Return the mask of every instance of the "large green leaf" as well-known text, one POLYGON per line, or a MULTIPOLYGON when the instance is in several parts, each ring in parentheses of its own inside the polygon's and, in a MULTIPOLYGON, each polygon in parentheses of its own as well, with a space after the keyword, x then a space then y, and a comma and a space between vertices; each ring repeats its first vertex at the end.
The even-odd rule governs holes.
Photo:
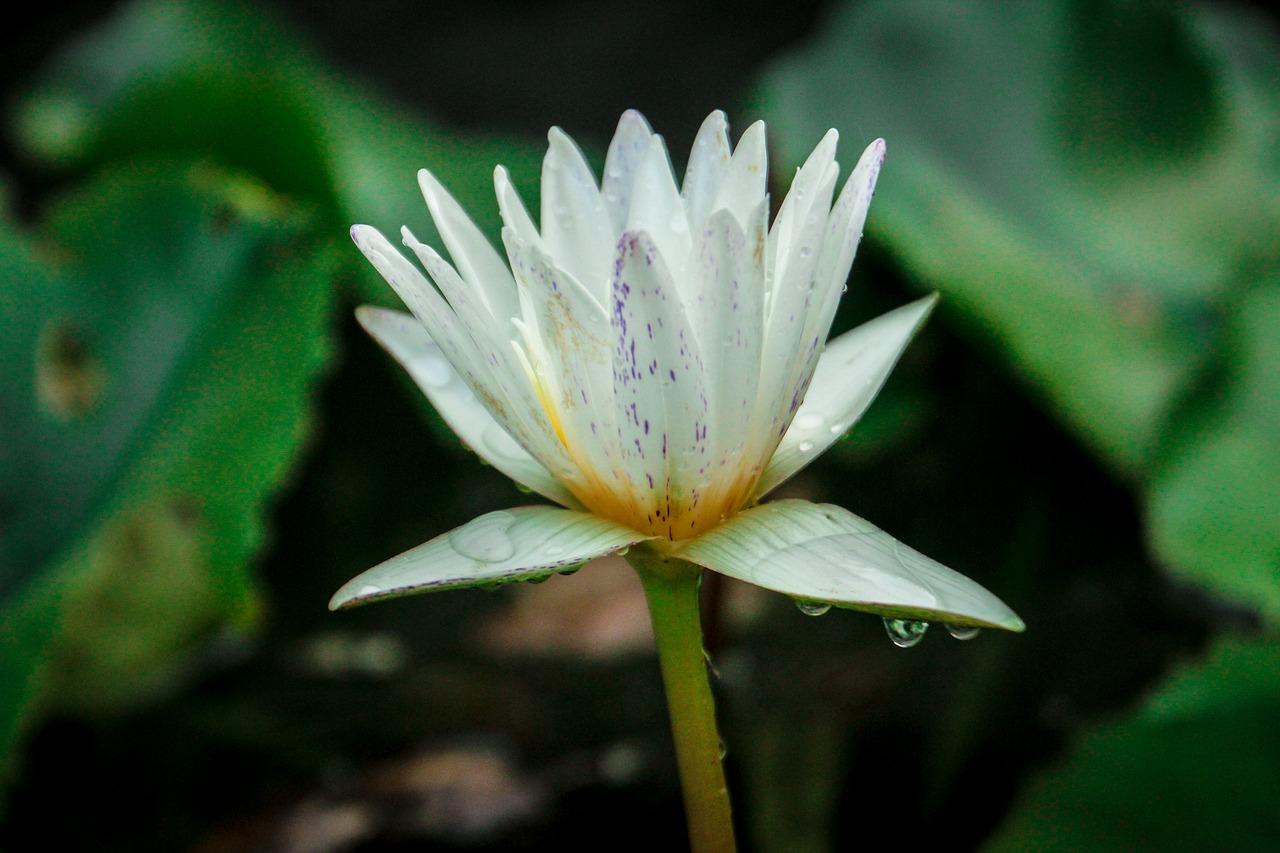
POLYGON ((1121 471, 1140 472, 1161 440, 1164 421, 1199 372, 1215 344, 1212 306, 1277 259, 1274 236, 1280 229, 1274 138, 1280 119, 1280 79, 1266 28, 1222 10, 1101 0, 1048 4, 884 2, 849 3, 815 44, 766 72, 760 88, 761 105, 784 162, 798 163, 826 128, 835 124, 851 142, 885 136, 889 153, 868 226, 915 277, 944 293, 943 304, 1007 350, 1018 370, 1039 386, 1079 434, 1121 471))
MULTIPOLYGON (((49 163, 68 168, 151 153, 196 152, 254 172, 280 191, 310 197, 336 233, 359 220, 394 235, 408 223, 423 240, 439 245, 416 184, 416 170, 430 167, 490 234, 496 234, 499 222, 492 181, 494 165, 506 164, 522 192, 536 190, 542 146, 526 140, 470 134, 462 138, 376 99, 367 91, 327 70, 261 10, 197 0, 190 2, 137 2, 125 6, 112 18, 58 55, 20 108, 19 136, 29 151, 49 163)), ((385 304, 395 300, 376 274, 362 264, 368 297, 385 304)))
POLYGON ((1280 733, 1274 722, 1280 711, 1280 649, 1271 641, 1224 641, 1204 664, 1181 672, 1136 715, 1088 734, 1067 759, 1044 772, 1028 789, 987 850, 1047 853, 1087 850, 1101 853, 1143 851, 1271 850, 1280 845, 1280 813, 1275 809, 1276 781, 1280 776, 1280 733))
POLYGON ((1225 350, 1232 361, 1224 367, 1225 375, 1210 385, 1196 402, 1201 403, 1184 421, 1168 452, 1166 464, 1154 475, 1148 495, 1148 514, 1154 551, 1165 564, 1198 584, 1228 594, 1262 610, 1273 621, 1280 624, 1280 360, 1275 347, 1280 324, 1280 287, 1280 282, 1249 294, 1233 305, 1225 350))
POLYGON ((117 169, 92 182, 53 212, 37 243, 57 269, 45 274, 28 259, 31 279, 10 279, 3 307, 5 410, 0 498, 7 510, 0 538, 7 591, 0 617, 0 735, 7 746, 25 715, 41 703, 110 708, 164 682, 163 675, 195 638, 220 625, 252 626, 257 606, 248 560, 261 543, 265 505, 289 472, 305 437, 310 391, 328 357, 337 263, 333 240, 315 240, 312 222, 294 206, 243 175, 187 161, 117 169))

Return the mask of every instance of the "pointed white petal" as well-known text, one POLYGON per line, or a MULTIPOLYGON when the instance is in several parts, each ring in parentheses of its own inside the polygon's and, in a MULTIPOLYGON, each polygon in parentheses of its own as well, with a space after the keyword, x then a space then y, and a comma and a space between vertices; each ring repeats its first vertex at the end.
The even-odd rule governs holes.
POLYGON ((676 187, 668 153, 661 137, 654 134, 636 172, 627 229, 632 232, 645 232, 651 237, 674 281, 687 302, 690 296, 684 272, 691 247, 691 238, 685 208, 676 187))
POLYGON ((549 507, 525 507, 485 514, 462 526, 364 572, 341 587, 330 602, 330 609, 340 609, 392 597, 438 590, 492 585, 509 581, 539 579, 651 538, 615 523, 584 513, 549 507))
POLYGON ((484 302, 494 317, 512 317, 518 314, 518 302, 511 274, 501 257, 457 202, 427 170, 423 169, 418 174, 420 187, 436 226, 459 273, 484 302))
POLYGON ((350 231, 355 243, 410 309, 441 348, 450 362, 461 374, 473 390, 493 406, 498 405, 502 396, 492 372, 453 310, 422 273, 401 255, 380 232, 370 226, 356 225, 350 231))
POLYGON ((704 371, 684 308, 654 243, 645 233, 623 233, 613 284, 614 385, 615 407, 618 414, 619 455, 624 474, 630 479, 629 493, 639 497, 653 529, 663 529, 671 539, 687 538, 690 530, 683 527, 700 511, 700 500, 709 481, 711 456, 708 438, 710 415, 704 371), (677 508, 689 514, 677 518, 677 508))
POLYGON ((710 216, 713 205, 728 169, 731 153, 727 132, 727 122, 724 113, 718 110, 711 113, 704 121, 696 137, 690 156, 681 190, 690 224, 695 229, 710 216))
POLYGON ((509 174, 505 167, 497 166, 494 177, 495 191, 504 225, 514 231, 524 242, 544 249, 541 236, 524 203, 511 182, 509 174))
POLYGON ((620 234, 625 229, 630 208, 635 173, 653 134, 648 124, 641 114, 634 110, 628 110, 621 118, 607 152, 601 192, 615 234, 620 234))
POLYGON ((548 136, 550 144, 543 163, 541 190, 541 233, 548 250, 557 263, 585 285, 603 296, 610 269, 611 254, 616 238, 595 178, 576 144, 560 128, 552 128, 548 136))
POLYGON ((761 497, 802 469, 848 431, 860 418, 880 390, 905 348, 936 302, 936 296, 930 296, 889 312, 850 331, 828 344, 819 360, 804 401, 769 463, 757 487, 755 497, 761 497))
POLYGON ((1020 631, 1026 626, 1009 607, 977 583, 906 546, 870 523, 837 506, 787 499, 746 510, 679 549, 675 555, 716 571, 806 601, 822 602, 897 618, 1020 631))
POLYGON ((578 468, 604 474, 614 471, 616 454, 616 424, 613 397, 613 343, 609 314, 570 273, 556 266, 550 257, 522 241, 508 228, 502 233, 527 310, 521 326, 529 331, 530 320, 537 333, 526 336, 526 350, 541 367, 547 405, 553 409, 569 455, 578 461, 578 468))
POLYGON ((762 248, 768 211, 762 203, 755 215, 750 233, 744 233, 735 217, 727 210, 716 211, 700 231, 689 272, 700 280, 696 299, 687 305, 696 331, 706 375, 716 379, 709 386, 716 426, 716 468, 763 463, 765 459, 752 457, 749 430, 755 413, 763 338, 763 300, 764 272, 762 248))
POLYGON ((566 507, 581 508, 578 503, 547 469, 520 446, 495 419, 457 373, 441 349, 416 319, 404 313, 371 306, 363 306, 356 311, 357 318, 368 333, 404 367, 453 431, 475 452, 491 465, 516 482, 566 507))
MULTIPOLYGON (((482 398, 486 406, 523 447, 545 465, 557 471, 565 471, 567 461, 562 444, 543 414, 543 409, 528 381, 527 373, 516 357, 512 344, 517 332, 512 318, 493 318, 470 284, 462 280, 458 273, 432 249, 416 240, 406 227, 403 232, 405 242, 421 260, 448 301, 448 308, 435 307, 428 316, 419 315, 431 336, 446 352, 451 362, 459 367, 471 388, 482 398), (438 335, 442 332, 464 342, 454 346, 438 335), (441 317, 448 318, 452 323, 440 324, 441 317), (460 350, 463 361, 454 357, 460 350)), ((425 285, 430 292, 428 301, 444 303, 429 285, 425 285)))
POLYGON ((745 131, 731 157, 726 175, 711 209, 729 209, 742 225, 747 219, 767 192, 767 155, 765 141, 765 127, 763 121, 757 121, 745 131))
POLYGON ((774 282, 787 281, 794 283, 811 280, 819 258, 838 169, 834 159, 838 135, 833 128, 826 134, 798 172, 783 202, 769 236, 769 255, 773 261, 774 282))

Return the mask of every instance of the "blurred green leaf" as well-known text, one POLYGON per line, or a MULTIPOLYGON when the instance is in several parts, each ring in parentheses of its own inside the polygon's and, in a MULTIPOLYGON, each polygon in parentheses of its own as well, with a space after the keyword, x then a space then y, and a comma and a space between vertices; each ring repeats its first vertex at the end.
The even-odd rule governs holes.
POLYGON ((1115 467, 1140 473, 1161 441, 1164 420, 1198 375, 1217 342, 1213 306, 1280 259, 1280 197, 1273 139, 1280 122, 1276 52, 1264 29, 1221 9, 1097 0, 1052 4, 912 2, 849 3, 813 46, 766 71, 758 95, 783 161, 795 164, 830 124, 842 128, 848 141, 886 137, 889 154, 869 226, 918 280, 944 293, 943 307, 961 311, 969 324, 1007 349, 1017 369, 1041 387, 1073 427, 1115 467))
MULTIPOLYGON (((418 168, 431 168, 488 232, 496 235, 499 222, 492 181, 494 165, 506 164, 522 192, 537 188, 542 146, 531 141, 471 134, 462 139, 384 102, 325 68, 270 16, 255 8, 209 2, 138 2, 124 6, 112 19, 59 53, 19 109, 18 131, 27 149, 47 163, 65 168, 152 154, 190 153, 253 172, 279 191, 308 197, 338 234, 359 220, 394 236, 408 223, 422 240, 440 245, 415 182, 418 168)), ((389 305, 395 298, 368 265, 360 263, 366 298, 389 305)))
POLYGON ((1102 728, 1085 737, 1068 759, 1043 773, 1026 792, 986 850, 1043 853, 1089 850, 1099 853, 1149 851, 1270 850, 1280 835, 1280 813, 1275 809, 1276 779, 1280 777, 1280 732, 1273 723, 1280 712, 1280 649, 1272 640, 1224 640, 1208 660, 1179 674, 1134 717, 1102 728))
POLYGON ((2 310, 6 370, 0 500, 6 511, 0 543, 7 594, 0 616, 0 734, 13 737, 23 716, 40 704, 93 709, 116 706, 164 684, 166 673, 196 638, 223 624, 251 628, 259 608, 247 562, 263 540, 262 518, 267 502, 286 476, 305 438, 311 388, 328 359, 338 263, 334 240, 316 240, 308 216, 247 176, 199 164, 170 162, 118 168, 92 181, 52 213, 37 243, 58 271, 47 275, 27 258, 28 278, 13 277, 2 310), (34 684, 34 671, 41 660, 48 664, 34 684))
POLYGON ((1162 469, 1155 474, 1149 492, 1148 510, 1153 546, 1159 559, 1188 579, 1252 604, 1280 624, 1280 360, 1275 349, 1280 326, 1280 282, 1273 286, 1250 293, 1234 304, 1227 339, 1231 360, 1225 376, 1209 385, 1198 405, 1182 423, 1162 469))

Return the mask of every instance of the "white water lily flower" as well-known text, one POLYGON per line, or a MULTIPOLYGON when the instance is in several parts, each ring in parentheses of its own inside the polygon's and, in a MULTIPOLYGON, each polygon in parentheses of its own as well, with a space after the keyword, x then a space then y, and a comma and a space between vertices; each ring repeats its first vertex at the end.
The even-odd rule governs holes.
POLYGON ((724 114, 711 113, 700 129, 679 188, 663 141, 634 110, 623 115, 608 151, 600 185, 570 137, 553 128, 542 172, 540 229, 535 224, 500 166, 494 175, 508 265, 436 179, 424 169, 418 182, 453 265, 404 229, 401 236, 430 279, 370 226, 352 228, 355 242, 414 314, 367 307, 357 313, 362 324, 410 373, 453 430, 482 458, 523 486, 559 504, 490 513, 362 574, 334 595, 333 608, 411 592, 536 579, 642 542, 681 559, 794 597, 875 612, 887 617, 1022 630, 1022 620, 985 588, 912 550, 843 508, 792 499, 758 505, 760 499, 819 455, 860 418, 933 303, 931 297, 900 308, 825 343, 858 244, 884 153, 882 140, 868 146, 835 200, 837 132, 829 131, 799 171, 770 228, 764 123, 752 124, 731 151, 724 114))

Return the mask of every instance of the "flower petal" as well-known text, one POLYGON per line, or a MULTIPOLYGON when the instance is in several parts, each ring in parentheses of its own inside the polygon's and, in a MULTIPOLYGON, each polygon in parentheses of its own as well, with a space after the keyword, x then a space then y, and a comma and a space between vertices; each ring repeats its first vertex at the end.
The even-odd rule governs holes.
POLYGON ((746 510, 675 551, 675 555, 726 575, 804 600, 869 611, 887 617, 1023 631, 1024 623, 1011 609, 979 584, 904 545, 875 526, 838 506, 786 499, 746 510))
POLYGON ((499 206, 501 217, 505 226, 512 229, 524 242, 546 250, 540 234, 525 205, 511 181, 508 170, 502 166, 498 166, 494 173, 495 192, 499 206))
POLYGON ((548 471, 513 439, 465 384, 428 332, 414 317, 401 312, 370 306, 362 306, 356 310, 357 318, 369 334, 403 366, 449 426, 470 448, 495 468, 513 480, 566 507, 580 509, 580 504, 548 471))
POLYGON ((729 209, 744 228, 749 217, 767 192, 767 157, 764 122, 756 121, 744 132, 732 154, 725 176, 711 209, 729 209))
POLYGON ((558 265, 573 275, 603 301, 616 237, 593 173, 575 143, 560 128, 552 128, 548 135, 549 147, 544 159, 541 183, 541 233, 547 249, 558 265))
POLYGON ((731 156, 731 150, 727 134, 727 121, 723 111, 716 110, 707 117, 700 128, 692 148, 681 190, 690 224, 695 228, 710 217, 713 204, 726 175, 731 156))
POLYGON ((626 228, 631 202, 635 174, 643 157, 653 133, 644 117, 637 110, 628 110, 621 117, 607 153, 601 191, 615 234, 620 234, 626 228))
POLYGON ((612 332, 608 313, 570 273, 558 267, 548 255, 521 241, 511 229, 504 229, 503 237, 520 287, 527 293, 526 314, 520 327, 526 331, 525 348, 531 363, 540 366, 545 400, 565 443, 566 452, 574 459, 579 472, 611 473, 616 467, 616 421, 613 397, 612 332))
POLYGON ((462 526, 364 572, 342 586, 330 601, 330 609, 340 609, 378 600, 421 592, 499 584, 509 581, 539 579, 651 538, 621 525, 585 513, 550 507, 525 507, 485 514, 462 526))
POLYGON ((690 299, 688 283, 684 274, 692 242, 685 207, 676 186, 668 153, 661 136, 653 135, 635 173, 631 204, 627 221, 627 230, 633 232, 646 232, 657 247, 677 289, 686 302, 690 299))
POLYGON ((894 310, 861 325, 828 344, 820 358, 804 401, 771 459, 757 487, 756 497, 763 496, 807 465, 847 432, 860 418, 880 390, 905 348, 936 302, 936 296, 930 296, 894 310))
POLYGON ((477 292, 494 317, 517 317, 519 312, 513 277, 502 258, 462 208, 429 171, 423 169, 418 172, 419 185, 438 231, 461 277, 477 292))
POLYGON ((637 498, 652 530, 662 530, 672 539, 687 538, 699 522, 700 498, 709 478, 710 446, 708 439, 710 414, 704 370, 688 317, 660 254, 648 234, 627 232, 621 238, 613 283, 614 389, 621 466, 629 481, 628 493, 637 498))

